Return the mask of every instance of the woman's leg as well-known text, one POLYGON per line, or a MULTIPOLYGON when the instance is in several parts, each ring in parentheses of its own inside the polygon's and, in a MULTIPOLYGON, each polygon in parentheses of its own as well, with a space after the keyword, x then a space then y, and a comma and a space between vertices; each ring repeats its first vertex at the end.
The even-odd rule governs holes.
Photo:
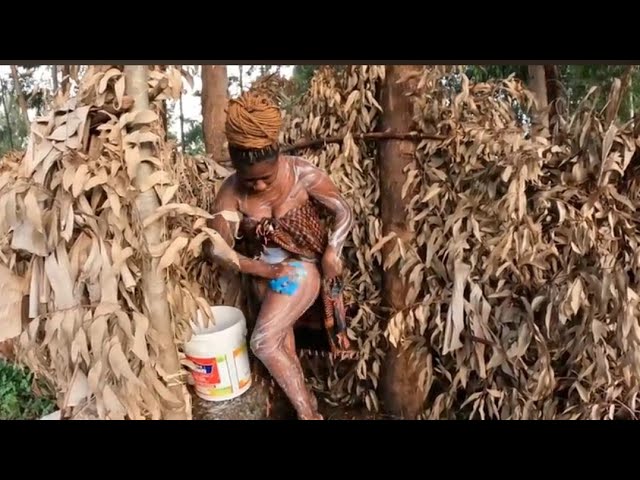
POLYGON ((300 419, 321 419, 312 396, 306 387, 303 372, 298 358, 295 352, 295 345, 293 339, 293 326, 298 319, 314 302, 319 292, 321 280, 319 271, 314 263, 302 262, 307 274, 300 282, 298 288, 294 294, 290 296, 277 293, 269 289, 265 292, 257 322, 251 340, 251 348, 254 353, 266 367, 285 393, 296 410, 300 419))
MULTIPOLYGON (((290 332, 287 336, 285 343, 287 351, 292 358, 294 362, 299 363, 299 358, 296 351, 294 330, 292 328, 290 332)), ((314 411, 318 411, 318 406, 317 399, 310 386, 307 389, 309 393, 312 405, 314 411)))

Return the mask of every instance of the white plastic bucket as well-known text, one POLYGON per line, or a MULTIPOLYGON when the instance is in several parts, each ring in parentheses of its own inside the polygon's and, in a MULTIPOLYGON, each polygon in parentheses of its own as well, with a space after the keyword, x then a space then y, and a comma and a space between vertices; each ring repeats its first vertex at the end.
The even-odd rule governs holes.
POLYGON ((252 383, 246 338, 247 331, 246 320, 241 310, 230 306, 212 306, 211 311, 215 321, 215 325, 203 328, 202 314, 198 312, 198 324, 192 324, 193 332, 191 340, 185 344, 186 365, 190 368, 196 392, 199 397, 208 401, 223 401, 232 399, 241 395, 249 389, 252 383))

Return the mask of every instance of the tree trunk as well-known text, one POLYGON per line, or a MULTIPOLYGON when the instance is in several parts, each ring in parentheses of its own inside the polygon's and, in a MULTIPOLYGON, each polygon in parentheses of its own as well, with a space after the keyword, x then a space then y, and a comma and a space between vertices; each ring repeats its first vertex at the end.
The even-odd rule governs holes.
MULTIPOLYGON (((390 139, 381 143, 379 153, 381 218, 383 236, 395 231, 398 238, 409 243, 413 234, 405 223, 407 202, 402 197, 402 188, 407 178, 405 168, 414 161, 416 146, 414 140, 390 139)), ((410 353, 399 346, 387 352, 380 385, 383 408, 392 415, 403 418, 415 418, 420 412, 424 403, 424 390, 418 386, 419 372, 415 371, 408 359, 410 353)), ((383 110, 380 128, 384 131, 406 132, 411 130, 412 122, 412 106, 410 98, 405 95, 416 83, 415 77, 409 81, 398 84, 400 78, 410 78, 410 73, 421 67, 409 65, 395 65, 387 67, 385 82, 382 88, 380 103, 383 110)), ((397 262, 393 267, 383 273, 383 300, 394 312, 405 308, 407 286, 400 274, 400 266, 397 262)), ((390 255, 396 242, 388 242, 382 249, 383 262, 390 255)))
MULTIPOLYGON (((147 315, 151 325, 158 334, 159 348, 160 353, 158 360, 160 367, 169 375, 178 375, 181 370, 177 349, 175 345, 173 327, 168 302, 164 275, 158 272, 159 257, 152 257, 146 264, 142 273, 143 288, 147 315)), ((126 93, 134 99, 133 112, 149 110, 149 95, 147 83, 147 67, 143 65, 127 65, 125 69, 126 83, 126 93)), ((159 208, 159 201, 153 188, 137 195, 136 206, 142 222, 159 208)), ((183 387, 177 385, 169 388, 180 403, 172 409, 168 406, 164 418, 180 420, 188 419, 183 387)), ((149 246, 159 245, 163 239, 163 224, 160 219, 144 229, 145 238, 149 246)), ((136 188, 140 188, 140 183, 151 176, 156 169, 151 162, 141 162, 133 183, 136 188)), ((151 157, 154 153, 152 148, 146 143, 140 146, 140 157, 151 157)))
POLYGON ((227 69, 225 65, 202 65, 202 100, 203 133, 206 153, 211 156, 213 160, 220 163, 225 159, 225 145, 226 141, 225 130, 226 111, 228 100, 228 82, 227 69))
POLYGON ((549 118, 547 110, 548 104, 547 89, 546 84, 545 69, 544 65, 528 65, 529 87, 531 89, 535 96, 537 104, 537 113, 536 118, 541 130, 540 134, 545 137, 549 135, 549 118))
POLYGON ((634 126, 635 120, 634 98, 633 91, 633 74, 629 79, 629 118, 632 122, 632 126, 634 126))
POLYGON ((179 99, 180 121, 180 140, 181 150, 184 155, 185 150, 185 146, 184 141, 185 143, 184 128, 184 120, 183 97, 183 93, 181 90, 179 99))
MULTIPOLYGON (((159 107, 159 115, 161 120, 162 126, 164 133, 164 140, 166 141, 168 138, 168 134, 170 126, 169 123, 169 118, 168 113, 167 104, 166 100, 161 100, 159 107)), ((157 67, 163 74, 166 70, 166 65, 161 65, 157 67)))
POLYGON ((57 65, 51 65, 52 75, 53 88, 53 92, 54 94, 57 92, 58 88, 58 70, 57 65))
POLYGON ((65 97, 68 95, 70 88, 70 65, 63 65, 62 68, 62 74, 61 89, 62 93, 65 97))
POLYGON ((559 104, 562 100, 562 88, 561 79, 557 65, 544 65, 547 95, 547 100, 550 107, 549 116, 550 125, 552 123, 557 115, 563 115, 564 112, 561 109, 559 104))
POLYGON ((28 131, 30 127, 30 122, 28 114, 28 107, 26 99, 22 90, 16 65, 10 65, 14 86, 14 91, 16 95, 23 117, 23 118, 28 131))
POLYGON ((567 100, 565 97, 561 81, 561 77, 558 65, 544 65, 547 95, 547 100, 549 107, 548 120, 549 118, 549 129, 553 137, 554 141, 561 141, 556 135, 560 134, 560 119, 564 117, 566 113, 567 100))
POLYGON ((9 140, 9 144, 12 151, 14 148, 12 127, 9 112, 7 105, 6 98, 8 91, 6 84, 3 80, 1 86, 2 88, 0 94, 4 113, 7 126, 7 131, 9 140))

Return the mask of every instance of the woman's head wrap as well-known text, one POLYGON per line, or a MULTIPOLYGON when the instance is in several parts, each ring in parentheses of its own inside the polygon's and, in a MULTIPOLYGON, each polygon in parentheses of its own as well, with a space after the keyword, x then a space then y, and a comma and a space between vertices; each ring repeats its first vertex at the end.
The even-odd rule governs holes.
POLYGON ((277 144, 282 123, 282 116, 279 107, 265 95, 249 91, 242 94, 239 98, 230 100, 227 112, 225 129, 228 144, 243 149, 262 149, 277 144))

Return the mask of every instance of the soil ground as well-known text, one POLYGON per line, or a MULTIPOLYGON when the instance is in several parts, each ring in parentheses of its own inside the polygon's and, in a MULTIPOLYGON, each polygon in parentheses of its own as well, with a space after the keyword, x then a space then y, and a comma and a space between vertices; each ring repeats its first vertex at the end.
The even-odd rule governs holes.
MULTIPOLYGON (((209 402, 198 398, 191 387, 193 414, 193 420, 296 420, 296 413, 281 390, 261 368, 255 368, 252 385, 250 389, 238 398, 224 402, 209 402)), ((390 419, 390 417, 370 412, 365 408, 338 406, 330 405, 318 394, 318 404, 320 412, 326 420, 379 420, 390 419)), ((9 342, 0 342, 0 359, 12 363, 13 359, 13 352, 9 342)), ((87 419, 95 418, 92 414, 88 412, 87 419)), ((81 415, 76 419, 84 419, 86 416, 81 415)), ((33 392, 34 398, 38 397, 37 392, 33 392)))
MULTIPOLYGON (((318 407, 325 420, 375 420, 388 419, 388 417, 368 411, 364 408, 349 407, 341 406, 333 406, 323 400, 322 397, 318 397, 318 407)), ((294 410, 291 406, 286 398, 283 394, 279 394, 275 400, 270 418, 272 420, 296 420, 296 415, 294 410)))
MULTIPOLYGON (((232 400, 221 402, 215 402, 205 401, 197 397, 191 388, 193 402, 193 420, 296 420, 295 411, 282 391, 273 382, 270 378, 254 373, 251 388, 242 395, 232 400)), ((370 412, 364 408, 338 406, 334 406, 323 400, 322 396, 317 396, 319 409, 325 420, 377 420, 392 419, 387 416, 370 412)))

